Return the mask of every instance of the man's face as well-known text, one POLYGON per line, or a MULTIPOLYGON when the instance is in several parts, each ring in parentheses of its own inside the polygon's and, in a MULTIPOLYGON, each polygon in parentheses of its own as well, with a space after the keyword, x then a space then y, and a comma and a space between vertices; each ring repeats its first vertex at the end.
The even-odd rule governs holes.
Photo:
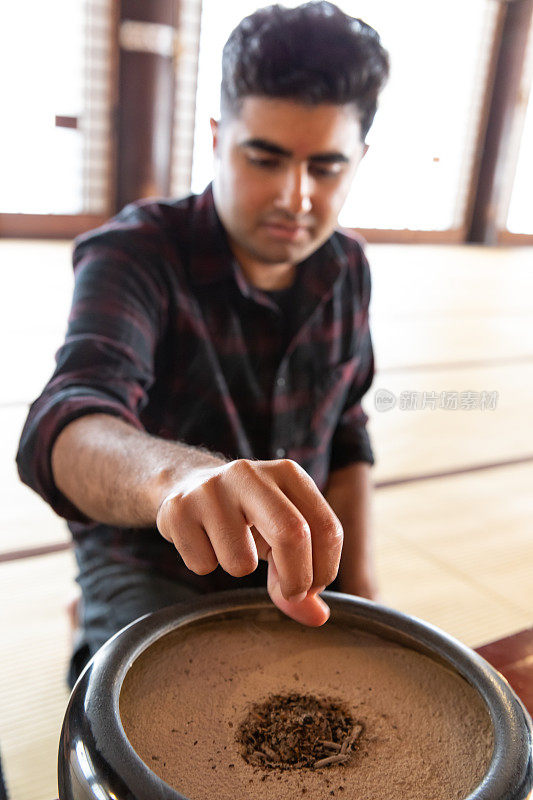
POLYGON ((269 278, 304 260, 324 243, 333 231, 356 169, 367 148, 361 141, 360 124, 353 107, 328 104, 308 106, 289 100, 250 96, 245 98, 239 115, 218 123, 212 121, 215 161, 214 197, 217 211, 228 234, 233 251, 254 283, 265 288, 275 288, 269 278))

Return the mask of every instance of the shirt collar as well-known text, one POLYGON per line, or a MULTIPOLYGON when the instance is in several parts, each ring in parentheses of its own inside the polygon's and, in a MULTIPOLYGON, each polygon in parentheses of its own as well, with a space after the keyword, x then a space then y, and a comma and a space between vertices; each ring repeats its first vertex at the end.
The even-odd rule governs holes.
POLYGON ((233 267, 234 257, 231 251, 225 231, 216 211, 212 191, 211 182, 201 195, 193 197, 190 256, 191 276, 195 283, 205 285, 226 280, 233 277, 233 267))
MULTIPOLYGON (((250 284, 236 260, 230 248, 226 232, 216 211, 211 182, 203 193, 193 198, 192 226, 191 267, 192 278, 195 283, 205 285, 227 280, 235 280, 243 295, 253 297, 258 290, 250 284)), ((344 271, 347 257, 339 242, 337 234, 334 233, 320 248, 297 266, 297 279, 301 284, 310 304, 325 299, 332 291, 334 284, 344 271)))

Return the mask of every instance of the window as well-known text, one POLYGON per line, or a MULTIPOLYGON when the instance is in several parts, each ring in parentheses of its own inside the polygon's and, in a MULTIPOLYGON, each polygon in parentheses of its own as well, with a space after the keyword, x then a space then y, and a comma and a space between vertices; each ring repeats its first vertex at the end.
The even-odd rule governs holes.
POLYGON ((506 226, 508 231, 515 234, 526 234, 533 235, 532 197, 533 169, 533 93, 531 89, 533 78, 533 33, 530 31, 528 51, 521 87, 521 95, 525 102, 525 98, 529 97, 525 111, 525 119, 519 114, 516 123, 517 130, 523 125, 516 169, 511 194, 506 226))
MULTIPOLYGON (((463 225, 477 139, 498 4, 492 0, 434 0, 430 3, 425 0, 339 0, 338 5, 349 14, 360 17, 378 30, 391 58, 391 80, 382 95, 380 106, 368 138, 370 149, 362 163, 340 218, 341 224, 349 227, 445 231, 458 229, 463 225)), ((192 191, 202 191, 212 175, 211 146, 208 119, 219 114, 220 63, 222 47, 230 32, 242 17, 259 7, 255 1, 241 0, 226 5, 222 16, 216 0, 203 0, 192 184, 192 191)))
POLYGON ((111 137, 111 114, 113 81, 112 52, 112 0, 29 0, 22 3, 2 3, 0 10, 0 103, 2 110, 0 158, 0 213, 45 214, 105 214, 109 207, 112 148, 111 137))

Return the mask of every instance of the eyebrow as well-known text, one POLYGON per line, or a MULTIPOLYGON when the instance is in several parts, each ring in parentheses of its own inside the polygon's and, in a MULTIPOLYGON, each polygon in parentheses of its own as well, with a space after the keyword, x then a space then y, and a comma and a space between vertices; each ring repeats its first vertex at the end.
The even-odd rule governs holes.
MULTIPOLYGON (((292 157, 293 153, 286 149, 267 140, 260 138, 254 138, 243 141, 240 145, 243 148, 251 148, 261 150, 273 155, 284 157, 292 157)), ((309 161, 324 163, 349 163, 349 158, 341 152, 326 152, 324 153, 319 153, 309 156, 309 161)))

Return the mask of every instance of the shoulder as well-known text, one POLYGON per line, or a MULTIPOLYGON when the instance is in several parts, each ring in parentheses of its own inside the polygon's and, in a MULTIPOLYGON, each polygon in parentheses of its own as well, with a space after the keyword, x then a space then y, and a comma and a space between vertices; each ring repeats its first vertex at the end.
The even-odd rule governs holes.
POLYGON ((365 251, 366 251, 366 240, 358 233, 354 230, 345 228, 338 228, 333 235, 338 245, 350 262, 356 265, 360 262, 367 262, 365 251))
POLYGON ((335 233, 341 238, 347 247, 351 247, 364 252, 367 243, 363 236, 353 229, 350 228, 338 227, 335 233))
POLYGON ((78 237, 74 242, 73 265, 77 284, 91 291, 111 286, 116 287, 121 291, 159 298, 158 302, 165 302, 175 281, 183 274, 183 263, 177 243, 185 241, 190 229, 189 223, 194 196, 179 200, 141 200, 130 204, 101 226, 78 237))
POLYGON ((371 277, 370 268, 366 253, 366 241, 362 236, 352 229, 340 228, 335 231, 332 238, 335 242, 335 246, 339 249, 347 266, 346 277, 353 283, 361 297, 364 303, 368 303, 371 289, 371 277))
POLYGON ((140 200, 129 204, 101 226, 76 238, 74 242, 74 264, 90 250, 106 249, 108 253, 119 252, 131 253, 141 257, 155 250, 159 252, 172 231, 174 235, 181 230, 187 231, 193 196, 178 201, 166 200, 140 200))

